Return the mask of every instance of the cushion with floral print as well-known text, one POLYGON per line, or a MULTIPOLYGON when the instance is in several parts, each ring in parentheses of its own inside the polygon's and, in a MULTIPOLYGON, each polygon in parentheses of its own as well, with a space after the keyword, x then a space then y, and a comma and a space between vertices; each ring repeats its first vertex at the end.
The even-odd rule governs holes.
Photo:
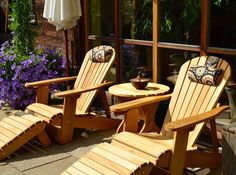
POLYGON ((113 50, 111 46, 101 45, 102 46, 98 46, 92 49, 90 56, 90 59, 94 62, 99 62, 101 63, 108 62, 111 58, 113 54, 113 50))
POLYGON ((191 66, 189 69, 188 74, 188 78, 193 82, 204 84, 204 85, 217 86, 218 84, 221 80, 222 76, 221 76, 223 71, 221 68, 217 68, 217 66, 219 62, 220 59, 217 57, 213 56, 209 56, 204 66, 191 66))

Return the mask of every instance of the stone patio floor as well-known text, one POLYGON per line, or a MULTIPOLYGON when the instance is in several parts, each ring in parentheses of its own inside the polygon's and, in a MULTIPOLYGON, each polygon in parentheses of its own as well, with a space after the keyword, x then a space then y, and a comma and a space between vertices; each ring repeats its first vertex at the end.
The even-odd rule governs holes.
MULTIPOLYGON (((81 136, 81 130, 77 130, 73 142, 65 145, 59 145, 58 143, 54 143, 47 148, 42 148, 36 140, 33 140, 22 148, 9 158, 6 159, 0 162, 0 175, 57 175, 64 171, 68 167, 80 157, 90 150, 95 145, 102 142, 110 142, 112 136, 115 132, 115 129, 107 131, 103 131, 87 132, 88 136, 87 138, 81 136)), ((185 175, 218 175, 222 174, 220 169, 217 170, 203 169, 195 172, 186 171, 185 175)), ((2 110, 0 113, 0 117, 5 117, 10 112, 2 110)))

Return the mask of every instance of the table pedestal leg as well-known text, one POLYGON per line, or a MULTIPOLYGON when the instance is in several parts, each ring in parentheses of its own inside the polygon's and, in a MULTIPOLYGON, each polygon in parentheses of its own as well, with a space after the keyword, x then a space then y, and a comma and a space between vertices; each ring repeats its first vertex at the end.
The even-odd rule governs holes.
POLYGON ((161 130, 156 126, 155 119, 156 115, 156 111, 158 107, 159 103, 153 103, 155 104, 150 104, 142 107, 130 110, 126 112, 123 120, 118 128, 116 132, 118 133, 122 131, 127 131, 136 133, 139 132, 146 132, 153 131, 158 132, 161 130), (143 126, 142 127, 140 131, 138 128, 139 120, 143 120, 144 122, 143 126))
POLYGON ((151 104, 141 107, 143 114, 142 116, 144 117, 143 120, 144 120, 144 124, 141 130, 140 129, 140 133, 143 132, 148 132, 152 131, 159 132, 160 130, 157 126, 155 120, 156 116, 156 112, 159 105, 159 103, 153 103, 155 104, 151 104))

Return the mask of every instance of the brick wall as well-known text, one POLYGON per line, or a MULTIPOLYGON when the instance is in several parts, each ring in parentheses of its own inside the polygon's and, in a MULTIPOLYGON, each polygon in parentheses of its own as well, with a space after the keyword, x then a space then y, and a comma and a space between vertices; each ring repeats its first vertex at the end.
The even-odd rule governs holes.
MULTIPOLYGON (((48 22, 47 19, 43 18, 44 0, 35 0, 35 10, 37 17, 38 27, 38 36, 36 42, 38 44, 40 44, 44 46, 50 46, 60 48, 64 51, 65 46, 63 45, 65 44, 64 39, 64 34, 63 30, 57 31, 56 32, 56 27, 48 22)), ((72 31, 70 30, 68 31, 69 37, 69 58, 71 58, 71 44, 70 44, 72 40, 72 31)))

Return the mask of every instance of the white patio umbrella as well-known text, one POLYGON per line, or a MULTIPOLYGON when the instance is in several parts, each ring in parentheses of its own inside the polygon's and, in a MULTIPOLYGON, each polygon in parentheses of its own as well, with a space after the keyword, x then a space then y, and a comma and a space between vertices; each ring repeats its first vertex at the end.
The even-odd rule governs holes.
POLYGON ((55 26, 57 31, 63 29, 64 31, 65 43, 65 47, 66 67, 66 73, 68 77, 69 71, 69 67, 68 48, 68 35, 67 30, 72 28, 73 27, 77 24, 77 20, 81 17, 82 13, 81 12, 81 7, 80 0, 45 0, 43 16, 45 18, 49 20, 47 21, 55 26))

